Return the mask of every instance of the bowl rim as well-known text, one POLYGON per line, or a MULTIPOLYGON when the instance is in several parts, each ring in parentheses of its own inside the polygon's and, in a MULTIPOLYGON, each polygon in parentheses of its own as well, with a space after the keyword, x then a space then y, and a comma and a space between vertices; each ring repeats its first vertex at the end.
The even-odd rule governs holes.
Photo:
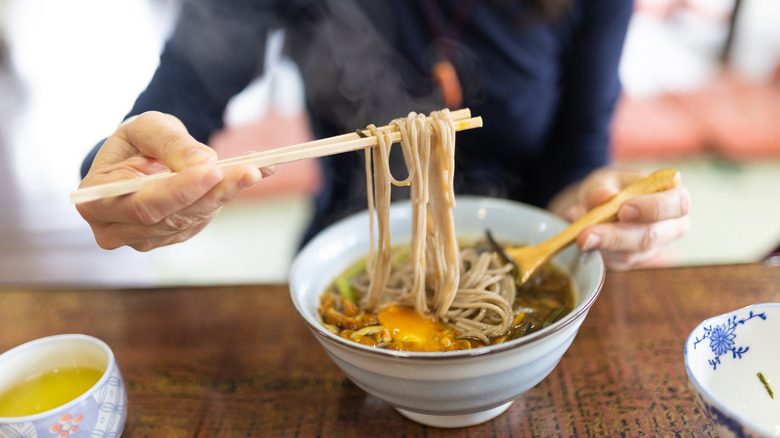
MULTIPOLYGON (((702 385, 699 379, 696 378, 691 368, 689 360, 688 348, 694 335, 706 324, 711 324, 716 320, 762 308, 767 308, 780 309, 780 303, 774 302, 765 302, 753 304, 731 311, 709 317, 698 324, 690 333, 686 339, 684 347, 684 363, 689 380, 695 391, 703 393, 707 398, 709 403, 711 403, 722 412, 726 413, 740 422, 757 431, 765 433, 769 432, 766 428, 760 425, 753 420, 735 411, 716 398, 709 389, 702 385)), ((705 415, 709 416, 706 412, 705 415)))
POLYGON ((77 397, 63 404, 45 411, 25 416, 7 417, 0 416, 0 425, 33 422, 49 417, 54 414, 58 414, 69 409, 79 403, 92 396, 95 388, 103 386, 110 377, 116 365, 115 357, 111 349, 105 342, 98 338, 84 334, 71 333, 69 334, 58 334, 35 339, 16 346, 0 354, 0 361, 5 356, 15 354, 19 354, 20 350, 31 348, 38 344, 56 343, 65 340, 73 339, 90 342, 101 348, 107 354, 107 360, 106 367, 100 379, 83 393, 77 397))
MULTIPOLYGON (((531 334, 499 344, 491 345, 465 350, 429 352, 400 351, 371 347, 344 339, 321 327, 320 323, 307 319, 291 287, 290 296, 299 318, 319 337, 353 351, 388 358, 403 358, 407 360, 425 361, 436 360, 448 360, 497 354, 509 350, 520 348, 537 340, 548 337, 568 327, 576 321, 590 309, 600 294, 606 275, 606 267, 600 252, 592 250, 583 252, 579 256, 594 257, 596 262, 600 267, 594 292, 590 294, 564 317, 549 326, 531 334)), ((517 201, 507 199, 468 195, 455 196, 458 203, 487 203, 503 204, 505 206, 519 207, 541 213, 551 221, 556 222, 563 226, 568 226, 567 222, 545 209, 517 201)), ((367 210, 361 210, 345 217, 321 230, 302 250, 303 251, 329 229, 344 221, 367 214, 367 210)), ((408 200, 393 201, 391 206, 408 203, 408 200)), ((297 260, 297 255, 290 272, 293 273, 297 260)))

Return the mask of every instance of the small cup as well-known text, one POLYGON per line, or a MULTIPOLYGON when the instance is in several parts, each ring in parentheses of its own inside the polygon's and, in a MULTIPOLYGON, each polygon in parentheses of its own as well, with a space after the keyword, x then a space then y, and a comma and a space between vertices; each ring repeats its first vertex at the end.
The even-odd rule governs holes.
POLYGON ((9 389, 15 384, 35 374, 55 369, 79 367, 96 369, 103 372, 101 378, 84 393, 62 405, 43 412, 17 417, 0 417, 0 438, 21 437, 44 437, 59 438, 97 435, 118 437, 122 432, 126 421, 127 405, 125 386, 113 353, 106 343, 94 337, 78 334, 65 334, 41 338, 18 346, 0 355, 0 395, 9 389))
POLYGON ((706 319, 693 330, 687 339, 684 350, 685 367, 699 407, 709 418, 716 433, 722 438, 780 436, 780 337, 780 303, 760 303, 706 319))

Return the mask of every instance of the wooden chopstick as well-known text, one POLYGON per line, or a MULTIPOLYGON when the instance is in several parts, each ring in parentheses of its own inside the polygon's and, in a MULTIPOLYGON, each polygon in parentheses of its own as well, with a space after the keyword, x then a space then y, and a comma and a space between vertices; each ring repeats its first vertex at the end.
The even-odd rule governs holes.
MULTIPOLYGON (((217 166, 222 168, 239 165, 249 165, 260 168, 311 158, 314 158, 372 147, 377 145, 377 139, 366 130, 362 132, 368 137, 362 137, 356 133, 350 133, 295 145, 258 152, 223 160, 217 162, 217 166)), ((142 177, 82 188, 70 194, 70 201, 77 204, 133 193, 138 191, 152 183, 174 176, 177 172, 165 172, 142 177)), ((451 112, 454 122, 456 131, 478 128, 482 126, 482 117, 472 117, 468 108, 451 112)), ((392 142, 399 142, 401 136, 397 128, 392 134, 392 142)))
MULTIPOLYGON (((340 135, 312 141, 290 146, 259 152, 249 154, 228 159, 222 160, 217 165, 226 165, 237 162, 241 162, 248 157, 259 157, 269 154, 274 154, 276 151, 286 153, 296 150, 306 150, 312 148, 317 148, 326 145, 361 139, 371 136, 370 130, 362 130, 363 136, 359 135, 355 132, 340 135)), ((450 112, 451 116, 454 121, 458 121, 471 118, 471 114, 470 109, 466 108, 450 112)), ((391 126, 391 129, 397 130, 396 126, 391 126)), ((386 126, 381 128, 388 128, 386 126)))

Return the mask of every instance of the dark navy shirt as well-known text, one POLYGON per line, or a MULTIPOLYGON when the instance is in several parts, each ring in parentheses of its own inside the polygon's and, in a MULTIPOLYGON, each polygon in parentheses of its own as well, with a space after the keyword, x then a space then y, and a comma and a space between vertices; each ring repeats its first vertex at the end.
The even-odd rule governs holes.
MULTIPOLYGON (((160 65, 147 89, 138 98, 129 116, 153 109, 179 116, 194 137, 204 142, 221 126, 226 103, 262 70, 263 52, 268 29, 285 28, 287 49, 303 75, 309 113, 314 134, 319 137, 343 134, 372 123, 382 125, 411 111, 426 112, 443 107, 439 91, 431 77, 431 65, 444 54, 456 67, 463 91, 464 106, 483 118, 485 127, 456 134, 456 192, 502 197, 544 206, 558 191, 608 162, 609 122, 619 93, 618 64, 633 2, 625 0, 573 0, 571 7, 557 19, 530 18, 524 2, 453 0, 324 1, 316 0, 258 1, 240 0, 185 1, 180 21, 161 55, 160 65)), ((307 236, 347 214, 366 207, 363 152, 320 158, 325 181, 316 201, 315 218, 307 236)))

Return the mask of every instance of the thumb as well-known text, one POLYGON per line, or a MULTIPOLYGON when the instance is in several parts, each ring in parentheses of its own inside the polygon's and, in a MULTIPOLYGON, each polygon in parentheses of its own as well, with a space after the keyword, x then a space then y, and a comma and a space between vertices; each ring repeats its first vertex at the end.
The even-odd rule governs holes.
POLYGON ((621 189, 619 179, 611 177, 605 173, 594 175, 594 176, 583 185, 581 197, 588 209, 590 209, 607 201, 618 193, 621 189))
POLYGON ((607 201, 617 194, 619 191, 618 187, 604 186, 602 187, 598 187, 588 194, 586 201, 589 209, 601 204, 607 201))
POLYGON ((137 149, 142 155, 157 159, 165 164, 170 170, 177 171, 199 164, 204 164, 216 162, 218 156, 214 150, 194 139, 180 120, 172 115, 151 111, 140 115, 120 128, 127 141, 137 149))

